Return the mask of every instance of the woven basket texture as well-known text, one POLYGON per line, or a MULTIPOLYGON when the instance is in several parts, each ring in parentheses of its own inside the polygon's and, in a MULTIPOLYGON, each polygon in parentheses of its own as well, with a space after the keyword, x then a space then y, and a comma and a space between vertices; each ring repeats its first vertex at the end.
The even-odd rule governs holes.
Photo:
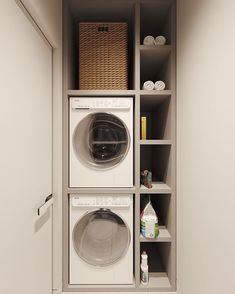
POLYGON ((127 52, 128 48, 127 25, 126 23, 80 23, 79 26, 79 88, 84 90, 95 89, 114 89, 118 90, 128 89, 128 54, 127 52))

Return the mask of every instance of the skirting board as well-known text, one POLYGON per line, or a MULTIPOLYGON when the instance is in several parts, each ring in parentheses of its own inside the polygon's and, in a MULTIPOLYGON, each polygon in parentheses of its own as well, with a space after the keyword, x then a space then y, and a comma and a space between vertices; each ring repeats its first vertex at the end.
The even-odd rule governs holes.
MULTIPOLYGON (((142 291, 144 292, 105 292, 105 294, 131 294, 129 293, 134 294, 147 294, 151 293, 152 294, 152 293, 161 294, 177 294, 177 292, 151 292, 145 291, 147 292, 142 291)), ((72 294, 70 293, 75 294, 96 294, 99 292, 63 292, 61 293, 63 294, 72 294)), ((58 292, 53 292, 53 294, 62 294, 60 293, 58 292)), ((179 292, 178 294, 180 294, 179 292)))

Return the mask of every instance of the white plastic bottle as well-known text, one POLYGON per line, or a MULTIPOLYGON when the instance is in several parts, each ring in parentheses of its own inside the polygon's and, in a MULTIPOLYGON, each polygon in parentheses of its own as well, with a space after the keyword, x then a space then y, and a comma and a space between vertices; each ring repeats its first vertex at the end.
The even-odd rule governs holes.
POLYGON ((148 256, 146 252, 144 250, 143 253, 141 255, 141 284, 145 286, 147 286, 149 281, 148 263, 148 256))

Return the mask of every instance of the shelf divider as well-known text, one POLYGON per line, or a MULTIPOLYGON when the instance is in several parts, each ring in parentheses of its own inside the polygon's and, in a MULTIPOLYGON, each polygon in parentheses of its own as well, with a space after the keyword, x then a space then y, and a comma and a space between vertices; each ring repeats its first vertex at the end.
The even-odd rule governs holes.
POLYGON ((140 145, 172 145, 172 141, 170 140, 140 140, 140 145))
POLYGON ((145 52, 147 54, 154 54, 159 58, 163 58, 167 55, 170 54, 172 47, 171 45, 157 45, 159 46, 151 45, 141 45, 140 44, 139 49, 141 52, 145 52))
POLYGON ((143 194, 171 194, 171 187, 166 184, 167 183, 159 182, 152 182, 152 188, 149 189, 142 185, 141 185, 140 189, 140 193, 143 194))
POLYGON ((170 292, 171 288, 171 285, 168 276, 166 272, 157 272, 155 273, 149 273, 149 282, 147 286, 140 285, 140 288, 147 289, 145 290, 152 289, 160 291, 163 290, 164 292, 167 288, 170 292))
POLYGON ((168 230, 165 226, 159 226, 159 234, 157 238, 155 239, 146 239, 141 233, 140 236, 140 242, 171 242, 172 240, 171 236, 168 230))
POLYGON ((93 187, 85 187, 75 188, 71 187, 67 189, 67 193, 70 194, 109 194, 121 194, 119 195, 126 194, 134 194, 136 191, 135 187, 125 188, 120 188, 122 187, 117 188, 113 187, 107 187, 102 188, 102 187, 97 188, 93 187))
POLYGON ((142 96, 170 96, 172 95, 172 91, 170 90, 150 90, 152 91, 144 90, 140 90, 139 93, 142 96))
POLYGON ((68 90, 67 93, 68 96, 108 96, 115 96, 113 95, 120 96, 133 96, 137 93, 133 90, 68 90))

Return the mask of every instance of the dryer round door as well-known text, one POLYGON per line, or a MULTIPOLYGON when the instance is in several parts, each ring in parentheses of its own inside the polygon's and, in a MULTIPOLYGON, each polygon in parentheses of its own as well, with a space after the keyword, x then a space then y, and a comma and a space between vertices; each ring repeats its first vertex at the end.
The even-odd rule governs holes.
POLYGON ((93 211, 86 214, 77 222, 73 230, 73 245, 76 252, 81 259, 87 263, 94 266, 108 266, 117 262, 124 257, 129 247, 131 237, 129 228, 122 218, 108 209, 98 209, 100 210, 93 211))
POLYGON ((121 119, 114 115, 109 113, 93 113, 86 116, 77 126, 73 135, 73 147, 77 156, 81 162, 90 167, 96 169, 106 169, 111 168, 115 166, 121 162, 126 156, 128 152, 130 144, 130 135, 128 130, 124 123, 121 119))

